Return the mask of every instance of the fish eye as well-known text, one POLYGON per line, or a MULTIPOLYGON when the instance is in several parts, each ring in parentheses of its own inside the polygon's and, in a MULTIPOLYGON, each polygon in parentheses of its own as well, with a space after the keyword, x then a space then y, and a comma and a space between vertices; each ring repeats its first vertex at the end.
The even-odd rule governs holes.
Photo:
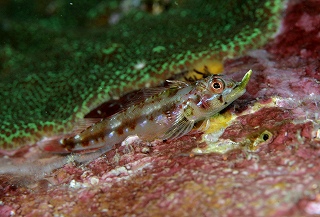
POLYGON ((225 84, 223 80, 218 78, 214 79, 211 81, 210 88, 213 92, 218 94, 223 92, 223 91, 225 88, 225 84))

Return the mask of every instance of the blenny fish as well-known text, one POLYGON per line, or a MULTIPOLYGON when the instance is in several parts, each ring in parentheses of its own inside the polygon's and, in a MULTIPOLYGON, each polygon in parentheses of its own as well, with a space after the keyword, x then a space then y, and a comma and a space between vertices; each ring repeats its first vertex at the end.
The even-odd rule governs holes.
POLYGON ((142 140, 149 141, 156 139, 162 139, 164 140, 178 138, 190 132, 196 123, 209 118, 213 115, 219 112, 245 93, 247 84, 253 71, 249 70, 244 76, 241 82, 236 82, 232 80, 224 79, 222 75, 212 75, 204 79, 193 82, 194 83, 179 81, 167 81, 171 84, 167 88, 147 89, 144 92, 144 96, 150 96, 138 103, 130 106, 122 111, 115 114, 94 124, 75 136, 58 140, 60 144, 50 142, 44 142, 44 149, 56 151, 61 147, 70 152, 83 150, 98 149, 107 146, 106 150, 110 150, 114 145, 123 141, 129 136, 135 135, 139 136, 142 140))

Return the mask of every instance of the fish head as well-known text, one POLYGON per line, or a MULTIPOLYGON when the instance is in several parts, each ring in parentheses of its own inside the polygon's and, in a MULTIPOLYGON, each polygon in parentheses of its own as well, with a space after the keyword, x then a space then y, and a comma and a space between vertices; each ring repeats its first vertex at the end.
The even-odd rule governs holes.
POLYGON ((242 80, 238 82, 231 80, 225 79, 220 75, 213 75, 203 80, 198 82, 197 86, 198 98, 197 107, 200 108, 203 114, 200 115, 205 118, 206 118, 215 114, 225 108, 241 96, 246 92, 246 87, 250 79, 253 70, 249 70, 244 76, 242 80))

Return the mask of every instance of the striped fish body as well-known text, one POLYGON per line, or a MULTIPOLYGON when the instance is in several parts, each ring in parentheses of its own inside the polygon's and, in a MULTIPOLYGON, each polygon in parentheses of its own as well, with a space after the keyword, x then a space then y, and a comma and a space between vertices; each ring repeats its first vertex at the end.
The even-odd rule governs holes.
MULTIPOLYGON (((134 104, 120 112, 113 115, 94 124, 78 134, 74 136, 60 140, 60 145, 68 151, 76 151, 101 148, 107 146, 109 151, 115 144, 122 142, 129 136, 135 135, 139 136, 142 140, 151 141, 155 139, 172 139, 181 137, 191 131, 196 122, 206 119, 219 112, 245 93, 245 89, 251 75, 251 70, 246 73, 241 82, 223 79, 222 75, 213 75, 193 83, 187 83, 179 81, 170 81, 171 85, 159 93, 148 97, 140 103, 134 104)), ((149 95, 148 90, 146 90, 146 95, 149 95)))

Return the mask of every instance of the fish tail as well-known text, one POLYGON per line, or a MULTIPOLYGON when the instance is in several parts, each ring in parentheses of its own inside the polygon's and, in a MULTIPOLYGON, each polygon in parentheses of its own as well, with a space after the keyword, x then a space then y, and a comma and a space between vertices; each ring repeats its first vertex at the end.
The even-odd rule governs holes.
POLYGON ((59 136, 55 136, 48 138, 44 138, 38 142, 37 143, 38 146, 43 150, 47 152, 50 152, 59 154, 63 154, 70 153, 70 151, 62 146, 61 147, 61 142, 65 136, 66 135, 57 135, 59 136))

